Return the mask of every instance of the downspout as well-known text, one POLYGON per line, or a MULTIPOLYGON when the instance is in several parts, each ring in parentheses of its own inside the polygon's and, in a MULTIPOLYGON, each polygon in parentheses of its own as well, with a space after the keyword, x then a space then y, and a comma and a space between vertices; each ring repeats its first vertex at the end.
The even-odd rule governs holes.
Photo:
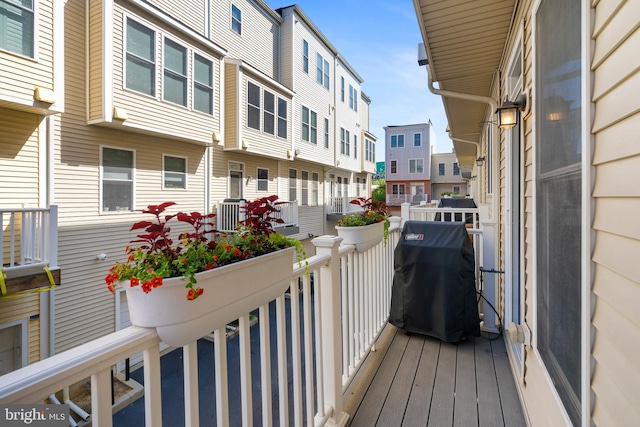
MULTIPOLYGON (((498 107, 497 101, 490 97, 449 91, 440 89, 436 89, 433 85, 431 63, 427 63, 428 87, 431 93, 445 97, 446 97, 484 103, 488 105, 491 109, 492 114, 494 114, 498 107)), ((492 203, 493 207, 493 213, 495 216, 499 209, 498 202, 499 197, 495 197, 495 192, 492 203)), ((450 136, 452 140, 457 141, 474 144, 477 148, 478 153, 480 149, 480 144, 477 142, 456 139, 456 138, 450 136)), ((492 135, 498 135, 497 128, 497 124, 493 124, 494 128, 492 131, 492 135)), ((494 182, 494 193, 497 189, 495 186, 495 179, 494 182)), ((492 161, 494 159, 488 159, 488 161, 492 161)))

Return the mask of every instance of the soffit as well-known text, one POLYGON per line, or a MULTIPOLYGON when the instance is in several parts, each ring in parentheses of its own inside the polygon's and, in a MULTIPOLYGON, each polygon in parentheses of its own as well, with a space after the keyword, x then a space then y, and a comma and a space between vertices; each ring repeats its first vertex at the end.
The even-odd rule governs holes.
MULTIPOLYGON (((490 96, 494 73, 499 68, 511 23, 516 0, 413 0, 426 49, 432 79, 440 89, 449 91, 482 96, 490 96)), ((443 102, 453 137, 476 142, 480 139, 481 123, 484 119, 488 106, 484 103, 444 97, 443 102)), ((476 158, 476 147, 472 144, 454 141, 454 147, 461 166, 471 167, 476 158)))

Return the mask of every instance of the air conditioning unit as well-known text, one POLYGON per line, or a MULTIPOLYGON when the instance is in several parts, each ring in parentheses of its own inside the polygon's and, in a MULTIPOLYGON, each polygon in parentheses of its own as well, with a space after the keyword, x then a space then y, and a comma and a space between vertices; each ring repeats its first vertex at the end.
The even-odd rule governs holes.
POLYGON ((428 60, 426 50, 424 43, 419 43, 418 46, 418 63, 421 67, 428 64, 428 60))

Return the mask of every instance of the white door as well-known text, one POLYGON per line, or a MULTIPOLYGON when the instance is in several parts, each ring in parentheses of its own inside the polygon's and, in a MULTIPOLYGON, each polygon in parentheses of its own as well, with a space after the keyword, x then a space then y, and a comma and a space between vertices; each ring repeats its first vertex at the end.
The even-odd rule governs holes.
POLYGON ((0 376, 6 374, 22 367, 21 360, 21 325, 15 325, 13 326, 0 329, 0 376))
POLYGON ((233 162, 229 162, 229 198, 234 199, 240 199, 244 197, 243 190, 243 173, 244 165, 241 163, 233 162))

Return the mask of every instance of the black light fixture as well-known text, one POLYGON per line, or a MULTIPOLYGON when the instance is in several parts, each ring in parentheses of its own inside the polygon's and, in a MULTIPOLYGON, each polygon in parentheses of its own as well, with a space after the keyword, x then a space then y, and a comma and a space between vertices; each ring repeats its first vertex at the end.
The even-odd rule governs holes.
POLYGON ((497 108, 496 112, 498 115, 498 119, 499 127, 504 129, 508 129, 513 127, 517 125, 518 121, 518 113, 523 110, 526 106, 526 97, 522 94, 517 101, 510 101, 506 100, 501 106, 497 108))
POLYGON ((476 159, 476 165, 480 167, 481 166, 482 166, 485 160, 485 159, 484 155, 483 157, 480 157, 476 159))

